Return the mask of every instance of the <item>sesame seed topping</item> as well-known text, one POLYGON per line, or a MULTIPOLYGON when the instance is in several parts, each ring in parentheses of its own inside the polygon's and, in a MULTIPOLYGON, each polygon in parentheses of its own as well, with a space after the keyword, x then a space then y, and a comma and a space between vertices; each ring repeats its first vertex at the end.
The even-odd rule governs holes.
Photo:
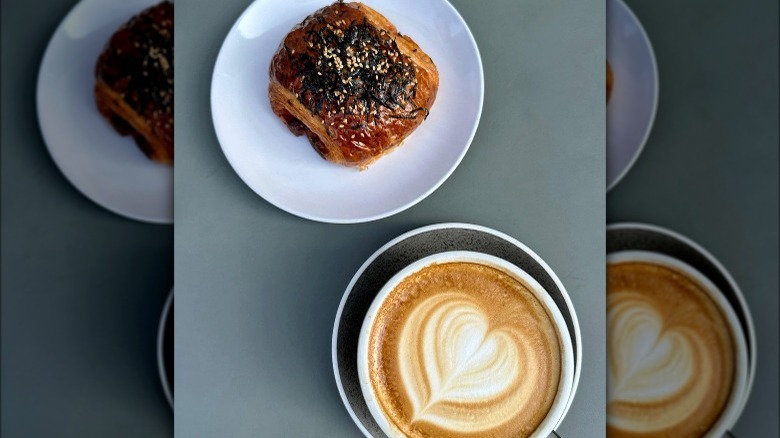
POLYGON ((294 90, 310 92, 304 103, 314 114, 340 114, 363 117, 364 122, 370 122, 369 116, 377 117, 380 108, 384 107, 383 114, 399 118, 416 118, 420 109, 415 101, 417 81, 414 67, 410 59, 402 54, 395 41, 386 31, 379 29, 365 19, 351 22, 347 19, 337 19, 329 23, 327 15, 321 15, 315 19, 309 18, 305 21, 303 41, 310 49, 294 60, 299 66, 300 74, 294 82, 294 90))

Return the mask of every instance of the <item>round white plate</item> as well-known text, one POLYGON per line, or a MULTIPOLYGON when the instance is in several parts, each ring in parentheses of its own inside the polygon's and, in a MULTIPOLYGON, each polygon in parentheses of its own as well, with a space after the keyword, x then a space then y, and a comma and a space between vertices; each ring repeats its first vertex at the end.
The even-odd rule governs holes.
POLYGON ((454 8, 445 0, 365 0, 366 4, 383 14, 404 34, 410 35, 433 60, 439 70, 440 84, 436 101, 427 120, 408 137, 404 144, 363 171, 330 163, 321 158, 305 137, 295 137, 272 112, 268 96, 269 75, 268 71, 272 55, 291 28, 331 0, 255 0, 243 13, 227 35, 216 62, 211 86, 211 107, 217 137, 228 160, 241 179, 258 194, 274 205, 292 214, 312 220, 334 223, 356 223, 380 219, 407 209, 426 197, 442 184, 463 158, 475 134, 482 109, 484 90, 483 70, 477 46, 466 24, 454 8))
POLYGON ((173 167, 150 161, 137 146, 132 138, 120 136, 97 110, 93 93, 95 64, 102 49, 112 34, 130 18, 159 0, 83 0, 74 7, 60 24, 51 39, 44 55, 39 74, 37 88, 37 108, 39 121, 44 140, 54 161, 69 181, 88 198, 109 210, 132 219, 157 223, 173 223, 173 167))
POLYGON ((658 74, 656 62, 651 44, 641 24, 633 13, 622 0, 607 0, 607 59, 611 66, 614 76, 614 82, 610 100, 607 106, 607 190, 612 189, 627 173, 639 156, 650 134, 655 117, 658 101, 658 74))

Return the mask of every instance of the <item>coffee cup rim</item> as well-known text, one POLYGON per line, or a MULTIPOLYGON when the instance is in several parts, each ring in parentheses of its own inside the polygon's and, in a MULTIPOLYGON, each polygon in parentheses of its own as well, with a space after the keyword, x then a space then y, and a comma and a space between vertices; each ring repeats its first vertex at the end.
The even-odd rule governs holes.
POLYGON ((405 278, 429 266, 441 263, 458 262, 472 262, 499 269, 525 284, 543 305, 552 321, 558 335, 562 353, 561 372, 557 394, 549 411, 532 436, 547 437, 562 420, 567 410, 574 388, 575 372, 575 360, 573 352, 573 340, 561 311, 548 292, 529 274, 521 268, 501 258, 474 251, 448 251, 430 255, 412 262, 394 275, 378 292, 363 320, 358 343, 358 374, 363 397, 373 418, 385 434, 392 436, 393 427, 378 407, 376 398, 368 378, 367 349, 369 333, 379 308, 391 291, 405 278))
POLYGON ((691 279, 698 283, 720 310, 728 323, 732 339, 736 346, 735 374, 727 403, 719 417, 713 424, 707 436, 721 437, 735 424, 741 414, 744 403, 749 393, 750 377, 750 368, 748 354, 748 343, 746 334, 736 314, 736 310, 726 298, 723 292, 710 279, 688 263, 668 255, 646 250, 621 250, 607 254, 607 265, 630 262, 636 262, 660 265, 685 274, 691 279))

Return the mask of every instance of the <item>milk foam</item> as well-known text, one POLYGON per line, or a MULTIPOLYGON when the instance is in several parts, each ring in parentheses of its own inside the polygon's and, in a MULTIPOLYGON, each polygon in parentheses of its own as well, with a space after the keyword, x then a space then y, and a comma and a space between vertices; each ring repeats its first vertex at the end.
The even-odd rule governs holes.
POLYGON ((491 331, 489 317, 467 296, 456 291, 430 297, 414 310, 404 325, 400 342, 399 357, 403 388, 409 394, 413 408, 413 421, 427 421, 443 428, 465 432, 476 432, 494 428, 513 416, 518 407, 527 404, 532 396, 533 383, 537 378, 538 360, 523 341, 523 334, 509 326, 491 331), (462 414, 469 410, 485 410, 489 413, 474 419, 462 414))
POLYGON ((624 402, 639 403, 654 406, 657 411, 650 423, 645 415, 632 416, 621 410, 617 415, 608 415, 608 422, 623 429, 638 431, 666 429, 690 417, 710 393, 710 382, 714 375, 712 360, 703 344, 706 340, 689 330, 683 329, 664 330, 663 316, 646 302, 623 296, 620 304, 612 307, 608 313, 612 333, 610 339, 611 350, 608 375, 609 402, 624 402))
POLYGON ((555 326, 543 306, 530 290, 514 278, 493 268, 471 263, 461 262, 431 266, 399 283, 381 307, 369 341, 369 366, 373 390, 386 417, 398 430, 398 436, 529 436, 546 417, 556 395, 561 374, 561 345, 555 326))

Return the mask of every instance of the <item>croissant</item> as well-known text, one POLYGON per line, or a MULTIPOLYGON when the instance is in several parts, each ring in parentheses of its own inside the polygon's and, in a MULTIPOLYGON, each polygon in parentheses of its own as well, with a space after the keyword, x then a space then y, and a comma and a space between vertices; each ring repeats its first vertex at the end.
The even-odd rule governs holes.
POLYGON ((279 46, 270 64, 269 98, 273 111, 295 136, 306 135, 314 149, 327 161, 363 169, 401 143, 426 119, 435 100, 439 81, 438 71, 432 60, 409 36, 400 34, 394 25, 378 12, 363 4, 338 2, 318 10, 292 29, 279 46))
POLYGON ((94 94, 98 109, 120 135, 132 135, 140 149, 152 160, 164 163, 171 164, 174 158, 173 119, 173 59, 174 55, 173 40, 174 24, 173 3, 162 2, 143 11, 132 18, 114 33, 99 56, 95 69, 96 80, 94 94))

